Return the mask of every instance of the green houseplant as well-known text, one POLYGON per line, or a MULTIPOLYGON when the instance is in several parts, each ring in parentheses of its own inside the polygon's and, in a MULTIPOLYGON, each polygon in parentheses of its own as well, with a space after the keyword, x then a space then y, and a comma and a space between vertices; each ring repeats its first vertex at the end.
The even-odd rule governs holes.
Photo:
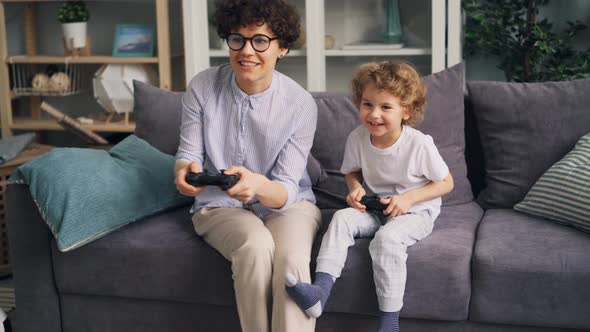
POLYGON ((84 48, 86 45, 86 30, 87 22, 90 16, 89 12, 84 1, 66 1, 59 7, 58 14, 58 19, 62 24, 64 38, 69 49, 80 48, 84 48))
POLYGON ((539 19, 539 8, 548 4, 549 0, 462 0, 462 6, 466 15, 464 53, 466 57, 476 54, 491 55, 501 60, 498 66, 503 72, 508 81, 524 82, 557 81, 590 77, 590 48, 586 50, 575 50, 572 44, 572 39, 587 27, 579 21, 567 22, 568 26, 564 31, 556 32, 551 22, 547 18, 539 19))

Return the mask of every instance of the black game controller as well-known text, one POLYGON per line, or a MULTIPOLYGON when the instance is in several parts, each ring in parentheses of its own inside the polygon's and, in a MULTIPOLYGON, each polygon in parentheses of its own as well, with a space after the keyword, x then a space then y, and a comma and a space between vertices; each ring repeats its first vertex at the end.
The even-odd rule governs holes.
POLYGON ((239 175, 227 175, 223 173, 224 169, 218 174, 211 174, 206 170, 203 172, 197 173, 189 172, 186 177, 186 182, 192 186, 196 187, 210 185, 218 186, 221 189, 225 191, 234 186, 239 180, 239 175))
POLYGON ((380 198, 376 195, 366 195, 361 198, 360 202, 361 204, 366 206, 366 210, 369 211, 377 211, 381 212, 385 210, 388 206, 387 204, 384 204, 380 202, 380 198))

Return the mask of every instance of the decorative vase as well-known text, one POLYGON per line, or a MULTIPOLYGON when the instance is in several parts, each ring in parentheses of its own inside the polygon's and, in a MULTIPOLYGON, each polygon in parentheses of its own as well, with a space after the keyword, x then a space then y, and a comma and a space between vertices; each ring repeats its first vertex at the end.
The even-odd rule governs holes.
POLYGON ((86 45, 86 40, 87 22, 77 22, 73 23, 62 23, 63 35, 67 46, 69 50, 84 48, 86 45))
POLYGON ((217 34, 216 29, 215 27, 210 25, 208 28, 208 32, 209 46, 210 49, 221 49, 222 47, 222 43, 225 43, 224 39, 220 39, 218 35, 217 34))
POLYGON ((330 49, 334 48, 335 44, 335 40, 334 36, 330 35, 331 34, 326 34, 325 37, 325 49, 330 49))
POLYGON ((301 49, 305 47, 306 39, 306 37, 305 30, 301 27, 299 36, 292 46, 293 49, 301 49))
POLYGON ((399 7, 399 0, 384 0, 384 4, 383 27, 382 31, 384 43, 391 44, 397 44, 401 43, 402 32, 401 25, 399 7))

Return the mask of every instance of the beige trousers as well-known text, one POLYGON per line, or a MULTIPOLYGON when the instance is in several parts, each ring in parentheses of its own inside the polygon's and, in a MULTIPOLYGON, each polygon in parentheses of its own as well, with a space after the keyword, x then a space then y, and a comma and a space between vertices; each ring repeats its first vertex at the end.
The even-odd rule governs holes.
POLYGON ((242 331, 247 332, 268 332, 270 323, 272 332, 312 332, 315 328, 315 320, 308 317, 291 299, 286 292, 284 278, 286 272, 292 273, 300 280, 310 283, 310 274, 309 267, 312 243, 321 222, 321 213, 315 205, 307 201, 300 201, 290 206, 284 213, 271 213, 262 220, 249 210, 238 208, 201 208, 192 218, 194 229, 205 241, 231 262, 236 300, 242 331))

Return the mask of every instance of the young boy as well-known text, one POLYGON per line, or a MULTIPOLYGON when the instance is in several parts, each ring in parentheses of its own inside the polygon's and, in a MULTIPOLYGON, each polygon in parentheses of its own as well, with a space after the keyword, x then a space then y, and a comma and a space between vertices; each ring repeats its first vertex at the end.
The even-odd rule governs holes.
POLYGON ((450 192, 453 187, 453 180, 431 137, 411 127, 424 117, 426 88, 417 71, 410 64, 394 61, 363 64, 352 78, 353 98, 360 111, 360 126, 351 132, 347 140, 341 171, 345 176, 349 192, 346 199, 350 207, 336 212, 324 237, 318 257, 314 284, 308 284, 297 280, 293 275, 286 274, 287 292, 309 316, 320 317, 334 282, 340 275, 346 260, 348 247, 354 244, 354 238, 375 236, 368 247, 372 258, 374 278, 381 317, 378 331, 398 331, 399 312, 402 307, 406 276, 406 248, 432 233, 433 224, 440 211, 441 196, 450 192), (360 201, 367 193, 362 185, 363 181, 370 192, 379 196, 387 208, 381 212, 367 211, 360 201))

